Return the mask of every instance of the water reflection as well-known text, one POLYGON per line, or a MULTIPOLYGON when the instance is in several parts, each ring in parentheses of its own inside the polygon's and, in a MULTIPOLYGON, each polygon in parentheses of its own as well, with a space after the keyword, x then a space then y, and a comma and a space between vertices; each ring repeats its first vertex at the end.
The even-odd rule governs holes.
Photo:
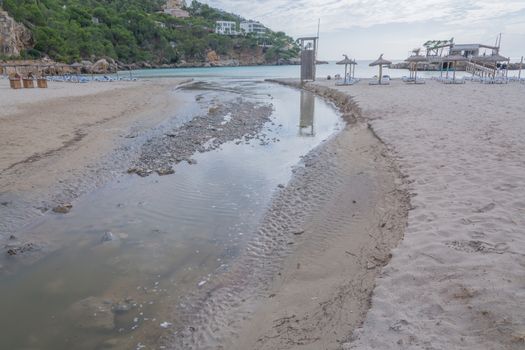
POLYGON ((314 125, 315 101, 316 97, 310 92, 301 90, 300 93, 300 112, 299 135, 302 136, 315 136, 314 125))

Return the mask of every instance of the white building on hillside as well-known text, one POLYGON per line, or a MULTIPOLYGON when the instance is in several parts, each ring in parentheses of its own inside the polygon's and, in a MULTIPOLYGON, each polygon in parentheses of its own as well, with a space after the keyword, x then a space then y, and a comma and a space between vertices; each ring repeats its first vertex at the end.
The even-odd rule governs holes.
POLYGON ((241 30, 245 32, 244 33, 248 34, 249 33, 254 33, 258 35, 263 35, 267 32, 267 28, 265 26, 258 22, 254 21, 245 21, 247 22, 242 22, 240 25, 241 30))
POLYGON ((232 21, 216 21, 216 24, 215 33, 223 35, 238 35, 239 33, 237 29, 237 23, 232 21))

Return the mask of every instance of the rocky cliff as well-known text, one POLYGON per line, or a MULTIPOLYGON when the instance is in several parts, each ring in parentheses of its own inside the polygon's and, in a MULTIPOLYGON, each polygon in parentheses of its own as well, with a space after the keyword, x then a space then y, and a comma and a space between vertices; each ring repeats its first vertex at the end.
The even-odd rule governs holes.
POLYGON ((4 11, 0 9, 0 55, 5 56, 19 56, 22 50, 33 47, 31 32, 23 25, 17 22, 4 11))

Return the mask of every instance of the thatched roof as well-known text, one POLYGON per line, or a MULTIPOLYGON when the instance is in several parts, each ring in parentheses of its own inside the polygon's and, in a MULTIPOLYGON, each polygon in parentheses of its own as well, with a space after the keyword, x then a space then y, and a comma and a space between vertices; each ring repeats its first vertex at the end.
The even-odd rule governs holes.
POLYGON ((426 56, 420 55, 412 55, 405 59, 406 62, 414 63, 427 62, 428 62, 428 60, 426 56))
POLYGON ((443 57, 442 56, 442 61, 447 62, 452 62, 465 61, 469 60, 467 58, 461 55, 448 55, 443 57))
POLYGON ((507 61, 510 59, 499 54, 494 54, 492 55, 480 56, 473 58, 474 61, 493 62, 498 62, 507 61))
POLYGON ((345 58, 343 60, 336 62, 336 64, 341 65, 348 65, 357 64, 355 60, 349 59, 347 55, 343 55, 345 58))
POLYGON ((387 60, 383 58, 383 54, 381 54, 377 60, 369 64, 369 66, 387 65, 393 64, 392 63, 392 62, 387 60))

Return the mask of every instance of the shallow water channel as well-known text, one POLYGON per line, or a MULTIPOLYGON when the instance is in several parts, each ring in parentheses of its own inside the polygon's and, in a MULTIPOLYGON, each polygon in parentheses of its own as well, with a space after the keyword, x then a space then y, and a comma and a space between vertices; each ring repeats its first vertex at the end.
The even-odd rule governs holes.
MULTIPOLYGON (((46 214, 39 221, 24 229, 26 234, 50 233, 61 242, 61 248, 28 266, 18 266, 0 278, 0 349, 162 349, 160 339, 184 324, 171 306, 184 304, 186 296, 202 288, 231 264, 253 236, 259 222, 279 185, 289 182, 294 166, 301 166, 301 158, 344 125, 333 107, 309 93, 258 81, 221 79, 193 84, 177 91, 186 101, 218 101, 236 96, 273 105, 272 121, 265 124, 263 131, 272 142, 267 144, 256 139, 245 142, 227 142, 218 149, 193 155, 198 164, 180 163, 174 167, 175 174, 160 177, 155 174, 145 177, 124 174, 101 188, 75 201, 73 209, 68 215, 46 214), (111 232, 112 241, 104 241, 105 232, 111 232)), ((171 128, 185 118, 175 112, 172 119, 158 129, 171 128)), ((2 265, 17 263, 3 258, 2 265)))

